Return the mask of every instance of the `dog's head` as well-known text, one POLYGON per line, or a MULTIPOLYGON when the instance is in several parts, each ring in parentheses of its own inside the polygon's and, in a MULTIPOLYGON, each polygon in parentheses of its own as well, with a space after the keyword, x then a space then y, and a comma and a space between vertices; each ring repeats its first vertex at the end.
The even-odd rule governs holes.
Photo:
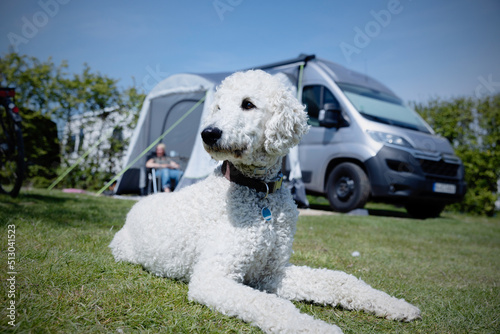
POLYGON ((285 85, 278 78, 260 70, 252 70, 244 72, 238 72, 226 78, 217 89, 209 115, 205 119, 202 134, 205 149, 215 160, 228 160, 246 165, 265 166, 275 163, 277 158, 286 155, 290 148, 298 144, 303 134, 308 131, 307 118, 304 108, 285 85))

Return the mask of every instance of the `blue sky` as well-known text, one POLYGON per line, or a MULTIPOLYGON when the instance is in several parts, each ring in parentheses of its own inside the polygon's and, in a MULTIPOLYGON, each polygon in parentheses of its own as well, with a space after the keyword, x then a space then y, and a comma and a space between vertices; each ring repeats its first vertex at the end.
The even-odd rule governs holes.
POLYGON ((500 0, 351 0, 308 1, 288 0, 194 0, 130 1, 29 0, 15 1, 2 0, 0 4, 0 54, 5 54, 13 46, 21 53, 45 60, 51 57, 56 64, 67 59, 72 72, 80 72, 85 61, 95 71, 120 80, 120 86, 129 86, 134 82, 147 92, 161 79, 179 72, 211 72, 232 71, 296 57, 301 53, 313 54, 370 75, 387 85, 405 100, 424 102, 434 97, 477 96, 500 92, 500 0))

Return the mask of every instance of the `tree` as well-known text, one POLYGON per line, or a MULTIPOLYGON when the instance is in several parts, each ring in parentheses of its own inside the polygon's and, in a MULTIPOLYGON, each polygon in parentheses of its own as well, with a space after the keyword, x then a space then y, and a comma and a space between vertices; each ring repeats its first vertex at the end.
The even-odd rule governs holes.
MULTIPOLYGON (((128 143, 128 139, 119 137, 120 130, 124 127, 134 128, 140 108, 145 96, 134 87, 123 89, 119 88, 117 80, 93 71, 86 63, 81 73, 77 74, 68 73, 68 62, 64 61, 56 66, 50 58, 43 62, 35 58, 15 53, 9 53, 0 58, 0 86, 16 87, 16 103, 22 112, 23 120, 23 125, 26 129, 26 145, 27 160, 32 172, 28 174, 28 178, 34 178, 37 174, 49 178, 53 177, 55 168, 59 161, 39 166, 42 156, 49 154, 54 160, 53 149, 53 140, 60 138, 64 142, 62 136, 64 126, 72 121, 72 117, 90 111, 96 112, 101 116, 101 128, 109 127, 114 118, 109 116, 118 113, 126 116, 130 114, 132 120, 126 124, 117 124, 113 135, 109 139, 111 148, 103 150, 104 154, 95 156, 85 161, 82 165, 75 169, 73 177, 69 177, 68 186, 80 185, 86 188, 92 188, 99 187, 112 176, 111 169, 106 167, 111 164, 115 164, 123 155, 128 143), (36 126, 51 120, 57 123, 59 130, 58 134, 48 131, 43 131, 44 127, 36 126), (38 148, 37 144, 50 142, 50 148, 38 148), (107 172, 103 172, 102 165, 107 172)), ((69 161, 65 160, 63 155, 63 167, 68 165, 69 161)))
POLYGON ((25 151, 28 183, 36 187, 46 187, 50 185, 49 181, 57 176, 57 169, 60 163, 60 149, 59 140, 57 134, 57 126, 50 118, 40 112, 22 108, 21 113, 23 116, 23 136, 25 151))
POLYGON ((53 95, 56 90, 57 81, 54 74, 68 65, 62 63, 59 68, 56 68, 50 57, 46 62, 41 62, 34 57, 29 57, 25 55, 19 55, 16 53, 9 53, 0 59, 0 85, 3 87, 16 87, 16 102, 19 108, 24 109, 28 109, 41 112, 41 113, 50 115, 51 111, 51 102, 53 102, 53 95))
MULTIPOLYGON (((74 171, 74 175, 67 179, 71 186, 87 189, 97 189, 114 176, 115 166, 120 165, 128 144, 128 138, 123 138, 122 133, 125 127, 131 129, 135 127, 142 102, 146 96, 133 87, 121 91, 117 85, 118 81, 101 74, 92 72, 86 63, 82 75, 73 75, 73 79, 60 80, 61 84, 59 92, 71 102, 66 104, 60 103, 61 107, 57 112, 60 118, 64 118, 67 124, 72 122, 72 117, 76 114, 81 115, 85 113, 92 112, 93 117, 80 118, 85 122, 81 125, 81 130, 84 136, 89 131, 94 131, 96 126, 99 127, 98 133, 100 134, 98 138, 94 138, 98 144, 94 151, 100 154, 90 154, 82 164, 74 171), (121 124, 123 119, 127 120, 126 124, 121 124)), ((74 161, 64 161, 64 165, 70 166, 74 161)))
POLYGON ((23 56, 14 53, 10 53, 0 59, 0 85, 4 87, 11 87, 16 88, 16 95, 15 100, 23 119, 22 124, 26 163, 26 178, 35 186, 47 186, 47 180, 56 177, 56 169, 60 163, 59 144, 56 125, 50 119, 52 99, 56 83, 54 76, 56 68, 50 58, 44 63, 33 57, 23 56))

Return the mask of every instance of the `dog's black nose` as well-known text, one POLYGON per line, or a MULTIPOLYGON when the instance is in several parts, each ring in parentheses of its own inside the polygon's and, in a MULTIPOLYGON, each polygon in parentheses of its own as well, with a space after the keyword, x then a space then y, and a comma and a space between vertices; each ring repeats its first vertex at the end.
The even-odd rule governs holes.
POLYGON ((206 144, 210 146, 214 145, 221 137, 222 135, 222 130, 216 127, 207 127, 202 131, 201 135, 204 142, 206 144))

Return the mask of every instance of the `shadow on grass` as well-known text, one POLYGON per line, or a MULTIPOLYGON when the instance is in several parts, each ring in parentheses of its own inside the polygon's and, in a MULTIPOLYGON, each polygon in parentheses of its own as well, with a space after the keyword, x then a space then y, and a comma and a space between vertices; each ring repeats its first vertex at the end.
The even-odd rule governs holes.
MULTIPOLYGON (((10 218, 12 217, 21 216, 25 219, 35 219, 43 217, 52 214, 56 215, 61 214, 69 210, 66 203, 72 201, 74 199, 62 197, 55 195, 45 195, 29 193, 20 193, 18 197, 14 198, 6 195, 0 195, 0 206, 1 210, 0 217, 10 218)), ((8 219, 1 219, 0 225, 4 225, 8 219)))
POLYGON ((16 198, 12 198, 4 195, 0 195, 0 226, 5 224, 10 220, 15 219, 19 219, 31 221, 38 220, 44 221, 45 224, 51 224, 57 226, 69 226, 90 228, 92 226, 101 226, 105 228, 123 221, 130 205, 126 202, 122 202, 118 201, 114 202, 102 197, 95 197, 87 195, 67 194, 57 191, 51 192, 43 190, 40 191, 36 190, 22 193, 16 198))
MULTIPOLYGON (((360 213, 363 211, 367 213, 367 215, 372 216, 392 217, 395 218, 402 218, 415 219, 409 215, 405 212, 395 209, 393 210, 389 208, 368 208, 366 209, 361 209, 360 213)), ((331 212, 332 210, 329 205, 317 204, 311 204, 310 207, 311 209, 324 211, 331 212)), ((358 214, 353 212, 352 215, 364 215, 362 214, 358 214)))
POLYGON ((395 210, 379 209, 368 209, 369 215, 372 216, 381 216, 388 217, 401 218, 416 219, 407 214, 407 213, 395 210))
POLYGON ((32 202, 32 201, 43 202, 47 204, 55 204, 65 202, 74 199, 61 197, 50 195, 44 195, 29 193, 23 193, 21 192, 18 197, 14 198, 10 196, 4 194, 0 194, 0 201, 4 204, 17 205, 21 205, 32 202))

